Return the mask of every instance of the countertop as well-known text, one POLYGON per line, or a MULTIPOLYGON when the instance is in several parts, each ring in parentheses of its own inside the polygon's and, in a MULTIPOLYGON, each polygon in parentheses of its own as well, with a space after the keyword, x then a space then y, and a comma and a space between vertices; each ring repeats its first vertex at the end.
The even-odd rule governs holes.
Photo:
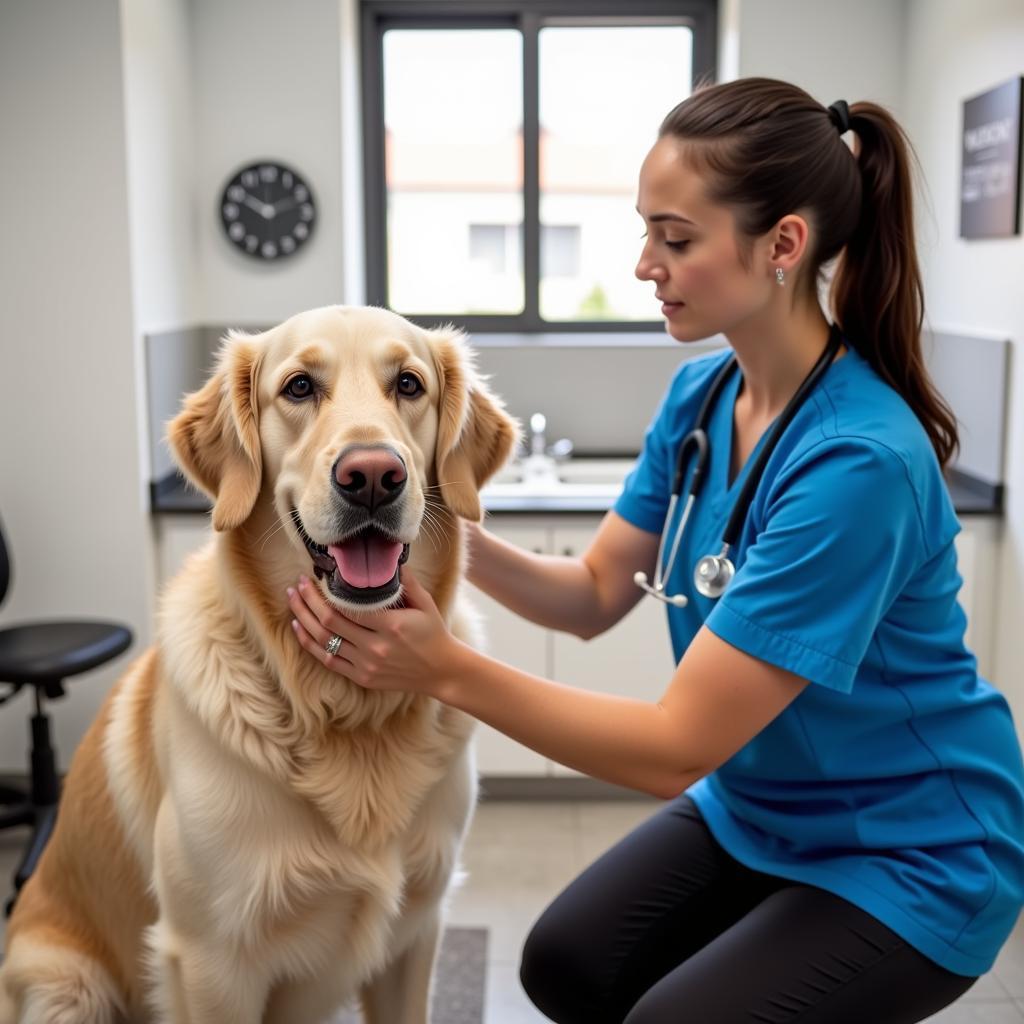
MULTIPOLYGON (((610 491, 602 494, 575 494, 568 496, 556 494, 530 495, 489 495, 484 491, 484 506, 489 513, 531 514, 604 513, 613 506, 616 497, 610 491)), ((954 469, 949 472, 948 484, 957 515, 1000 515, 1002 511, 1002 486, 989 484, 954 469)), ((194 491, 178 473, 171 473, 158 482, 151 484, 151 510, 155 513, 208 513, 212 505, 205 495, 194 491)))

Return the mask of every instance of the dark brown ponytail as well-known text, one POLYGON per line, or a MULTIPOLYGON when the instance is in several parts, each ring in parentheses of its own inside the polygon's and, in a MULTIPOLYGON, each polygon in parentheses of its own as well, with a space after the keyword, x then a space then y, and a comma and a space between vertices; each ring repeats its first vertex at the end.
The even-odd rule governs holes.
POLYGON ((849 123, 859 145, 856 158, 844 143, 829 111, 798 86, 768 78, 748 78, 701 87, 666 116, 659 133, 687 141, 686 155, 707 178, 709 199, 733 207, 745 243, 768 232, 784 215, 805 210, 812 222, 814 250, 808 254, 808 270, 796 281, 797 294, 816 300, 823 266, 838 257, 830 293, 831 314, 849 340, 880 375, 903 397, 921 422, 943 467, 959 447, 955 417, 930 380, 922 355, 923 290, 914 237, 911 165, 913 150, 902 128, 889 113, 875 103, 861 102, 849 106, 849 123))

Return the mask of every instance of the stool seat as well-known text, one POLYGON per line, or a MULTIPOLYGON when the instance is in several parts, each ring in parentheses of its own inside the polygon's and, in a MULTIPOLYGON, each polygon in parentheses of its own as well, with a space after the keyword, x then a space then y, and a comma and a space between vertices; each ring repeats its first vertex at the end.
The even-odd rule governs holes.
POLYGON ((127 649, 133 640, 129 630, 115 623, 79 620, 75 621, 49 621, 42 623, 8 627, 0 630, 0 682, 22 685, 40 685, 85 672, 106 662, 127 649))

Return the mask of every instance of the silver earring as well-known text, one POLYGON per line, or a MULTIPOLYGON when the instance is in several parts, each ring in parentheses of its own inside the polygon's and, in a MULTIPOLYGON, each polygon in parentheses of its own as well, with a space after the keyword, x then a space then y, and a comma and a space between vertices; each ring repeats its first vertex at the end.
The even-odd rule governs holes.
POLYGON ((776 267, 776 278, 777 282, 780 286, 784 286, 784 270, 780 267, 776 267))

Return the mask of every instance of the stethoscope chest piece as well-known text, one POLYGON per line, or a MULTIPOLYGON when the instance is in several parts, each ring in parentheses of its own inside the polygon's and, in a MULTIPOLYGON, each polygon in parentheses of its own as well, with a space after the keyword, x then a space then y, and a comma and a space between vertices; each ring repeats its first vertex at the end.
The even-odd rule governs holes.
POLYGON ((694 587, 701 595, 713 599, 718 599, 723 594, 735 573, 734 565, 725 553, 727 547, 720 555, 708 555, 701 558, 696 565, 694 573, 694 587))

